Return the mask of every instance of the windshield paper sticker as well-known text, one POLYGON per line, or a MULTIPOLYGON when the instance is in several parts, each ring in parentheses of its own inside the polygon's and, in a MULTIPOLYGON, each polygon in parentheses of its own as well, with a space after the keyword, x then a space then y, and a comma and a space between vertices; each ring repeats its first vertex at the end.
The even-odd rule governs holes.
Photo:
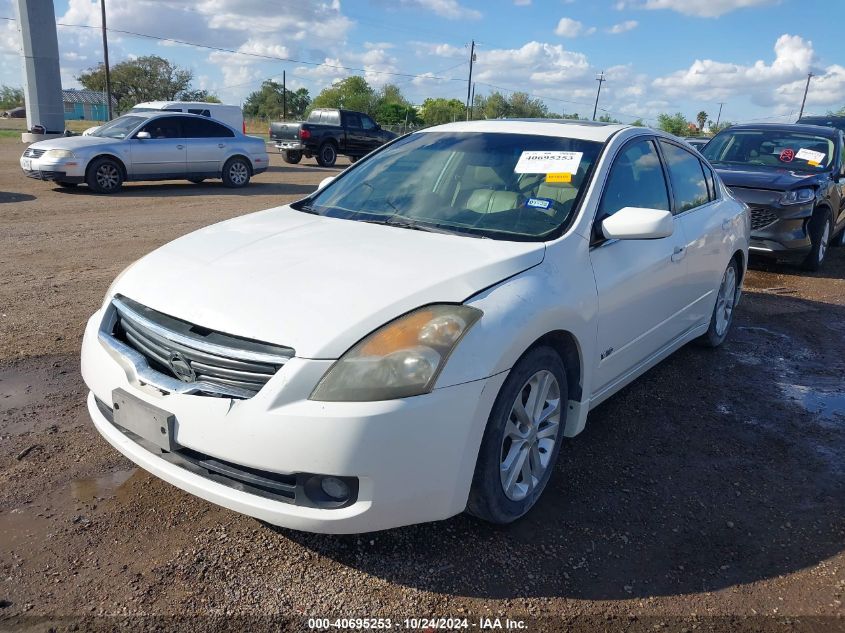
POLYGON ((576 173, 584 153, 581 152, 559 151, 523 151, 514 169, 515 173, 523 174, 576 173))
POLYGON ((825 153, 802 148, 795 155, 796 158, 800 160, 804 160, 811 164, 815 163, 814 167, 823 163, 826 156, 825 153))
POLYGON ((552 206, 552 200, 543 198, 529 198, 526 203, 526 207, 547 210, 552 206))

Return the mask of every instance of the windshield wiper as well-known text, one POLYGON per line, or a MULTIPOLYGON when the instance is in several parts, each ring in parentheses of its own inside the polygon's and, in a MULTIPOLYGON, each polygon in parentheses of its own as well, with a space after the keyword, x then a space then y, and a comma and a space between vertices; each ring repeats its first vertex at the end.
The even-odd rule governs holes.
POLYGON ((417 222, 404 217, 399 217, 393 215, 382 219, 374 220, 360 220, 366 223, 385 225, 439 234, 456 235, 475 237, 484 237, 479 235, 475 235, 471 233, 456 230, 452 230, 430 224, 417 222))

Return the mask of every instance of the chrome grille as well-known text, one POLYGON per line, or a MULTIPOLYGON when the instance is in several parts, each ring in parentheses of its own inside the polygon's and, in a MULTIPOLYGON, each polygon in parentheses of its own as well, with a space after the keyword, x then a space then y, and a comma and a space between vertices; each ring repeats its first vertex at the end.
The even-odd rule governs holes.
POLYGON ((197 387, 189 392, 206 395, 223 396, 245 399, 254 396, 295 353, 291 348, 259 342, 206 329, 155 311, 124 297, 116 297, 112 304, 116 312, 112 336, 140 354, 155 371, 197 387))
POLYGON ((24 151, 23 156, 29 158, 40 158, 47 150, 41 149, 28 148, 24 151))
POLYGON ((764 208, 751 208, 751 230, 759 230, 775 222, 778 218, 777 214, 772 210, 764 208))

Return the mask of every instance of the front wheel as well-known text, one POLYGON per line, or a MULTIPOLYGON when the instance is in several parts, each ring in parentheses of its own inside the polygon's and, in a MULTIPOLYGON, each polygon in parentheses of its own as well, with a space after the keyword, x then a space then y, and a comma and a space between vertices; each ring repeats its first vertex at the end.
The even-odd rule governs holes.
POLYGON ((811 249, 804 261, 802 265, 805 270, 812 271, 818 271, 826 259, 827 251, 830 244, 831 230, 831 220, 830 213, 825 211, 821 213, 817 212, 809 222, 808 231, 810 235, 811 243, 811 249))
POLYGON ((732 259, 724 273, 717 294, 716 301, 707 332, 700 339, 705 346, 715 348, 722 344, 726 338, 732 323, 735 307, 738 301, 740 291, 739 280, 739 269, 736 259, 732 259))
POLYGON ((467 507, 469 513, 483 520, 499 524, 511 523, 526 514, 538 500, 546 486, 556 463, 565 426, 568 395, 565 369, 560 356, 550 347, 539 347, 530 351, 518 361, 503 384, 492 409, 480 448, 467 507))
POLYGON ((231 188, 238 188, 246 186, 249 183, 251 175, 249 165, 245 159, 239 157, 235 157, 228 160, 223 167, 222 178, 224 186, 231 188))
POLYGON ((317 154, 317 161, 320 166, 325 167, 333 167, 337 158, 337 150, 331 141, 321 144, 317 154))
POLYGON ((121 167, 113 159, 107 158, 98 158, 88 168, 86 176, 86 181, 90 189, 97 193, 106 194, 116 193, 121 187, 124 179, 121 167))

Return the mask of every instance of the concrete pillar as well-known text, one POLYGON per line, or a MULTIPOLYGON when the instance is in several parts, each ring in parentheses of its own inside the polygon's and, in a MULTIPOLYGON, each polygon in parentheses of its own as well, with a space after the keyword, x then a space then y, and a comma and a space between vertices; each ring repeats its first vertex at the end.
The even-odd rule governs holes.
POLYGON ((57 31, 53 0, 15 0, 18 29, 20 33, 22 46, 21 50, 26 104, 27 128, 31 130, 34 125, 42 125, 48 133, 62 133, 65 127, 62 97, 57 31))

